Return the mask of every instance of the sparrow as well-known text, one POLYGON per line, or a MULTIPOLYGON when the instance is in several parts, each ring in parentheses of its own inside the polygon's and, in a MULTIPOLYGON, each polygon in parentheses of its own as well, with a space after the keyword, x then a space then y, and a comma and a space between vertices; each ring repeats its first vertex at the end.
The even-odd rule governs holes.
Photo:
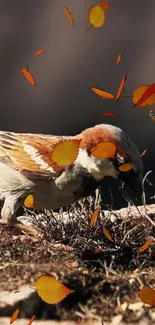
POLYGON ((143 168, 140 155, 134 143, 124 131, 116 126, 106 124, 102 124, 89 128, 74 136, 62 136, 43 134, 17 133, 6 131, 0 131, 0 199, 3 203, 1 214, 2 219, 7 223, 16 220, 16 213, 20 206, 24 206, 24 201, 28 195, 32 194, 34 198, 34 208, 39 209, 56 210, 62 207, 67 207, 79 200, 90 195, 98 188, 105 177, 112 177, 121 180, 140 193, 142 192, 142 182, 143 168), (76 160, 68 166, 61 166, 57 165, 52 161, 51 156, 54 148, 56 144, 67 139, 80 139, 80 146, 76 160), (115 144, 121 151, 116 149, 115 158, 98 158, 90 154, 92 150, 97 144, 109 141, 115 144), (131 170, 124 172, 120 171, 119 167, 126 163, 131 163, 131 170))

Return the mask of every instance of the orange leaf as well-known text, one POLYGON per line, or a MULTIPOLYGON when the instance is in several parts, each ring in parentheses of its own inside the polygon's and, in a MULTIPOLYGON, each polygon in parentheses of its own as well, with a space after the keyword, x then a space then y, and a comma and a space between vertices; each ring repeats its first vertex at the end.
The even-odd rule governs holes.
POLYGON ((102 116, 111 117, 117 117, 117 114, 113 113, 101 113, 102 116))
POLYGON ((138 293, 138 295, 142 302, 149 305, 154 306, 155 306, 155 290, 152 288, 148 286, 146 286, 142 288, 138 293))
MULTIPOLYGON (((145 92, 150 86, 148 85, 143 85, 139 87, 133 91, 133 96, 132 100, 135 105, 140 99, 145 92)), ((147 107, 153 105, 155 102, 155 94, 153 94, 153 95, 143 102, 140 106, 143 107, 147 107)))
POLYGON ((27 208, 34 208, 34 198, 32 194, 28 195, 24 201, 24 206, 27 208))
POLYGON ((95 5, 91 7, 89 11, 88 18, 89 22, 92 26, 96 28, 100 27, 104 24, 105 18, 105 14, 103 8, 99 5, 95 5))
POLYGON ((24 76, 27 80, 27 81, 33 85, 34 87, 36 84, 36 82, 33 76, 27 69, 23 68, 22 67, 22 72, 24 76))
POLYGON ((43 53, 43 51, 45 50, 41 49, 37 51, 33 54, 33 56, 37 56, 43 53))
POLYGON ((116 96, 115 101, 116 103, 119 99, 123 90, 124 85, 127 77, 125 74, 121 82, 118 90, 116 96))
POLYGON ((12 324, 17 318, 19 313, 19 309, 16 309, 12 316, 10 320, 10 324, 12 324))
POLYGON ((119 64, 121 60, 122 56, 122 54, 119 54, 116 61, 116 64, 119 64))
POLYGON ((139 253, 141 253, 145 251, 150 245, 152 243, 153 239, 149 239, 144 245, 139 248, 139 253))
POLYGON ((102 90, 97 88, 91 88, 93 92, 94 92, 98 95, 103 98, 110 99, 114 98, 114 95, 113 94, 102 90))
POLYGON ((99 158, 114 158, 114 157, 116 150, 116 145, 111 142, 103 142, 99 143, 96 147, 91 150, 91 153, 94 157, 99 158))
POLYGON ((155 114, 153 114, 154 110, 150 110, 149 113, 150 118, 151 117, 154 122, 155 120, 155 114))
POLYGON ((74 290, 71 290, 54 278, 55 277, 49 276, 41 276, 37 279, 36 284, 36 286, 38 294, 41 298, 44 301, 49 304, 56 304, 63 300, 65 298, 70 294, 74 292, 74 290))
POLYGON ((147 151, 147 149, 146 149, 141 153, 141 157, 145 155, 147 151))
POLYGON ((155 103, 155 83, 151 85, 145 90, 145 91, 140 98, 135 104, 134 106, 138 107, 139 106, 143 106, 141 105, 145 102, 146 105, 146 100, 150 99, 149 105, 146 106, 149 106, 155 103), (152 99, 149 98, 153 97, 152 98, 152 99))
POLYGON ((109 8, 111 5, 105 2, 101 1, 100 4, 99 4, 102 9, 105 10, 109 9, 109 8))
POLYGON ((34 319, 35 319, 35 314, 30 320, 28 324, 29 325, 31 325, 34 319))
POLYGON ((64 140, 55 145, 51 157, 52 159, 57 165, 62 166, 67 166, 71 164, 76 160, 78 153, 81 140, 74 140, 68 139, 70 140, 64 140))
POLYGON ((93 213, 89 224, 91 225, 89 226, 93 226, 95 222, 99 212, 99 208, 96 208, 93 213))
POLYGON ((69 20, 73 27, 75 27, 75 23, 71 14, 66 6, 64 6, 64 9, 69 20))
POLYGON ((125 172, 127 172, 132 169, 132 167, 130 163, 125 163, 127 164, 122 164, 124 165, 119 166, 119 170, 125 172))
POLYGON ((113 240, 108 230, 104 227, 103 228, 103 232, 107 239, 111 241, 113 241, 113 240))

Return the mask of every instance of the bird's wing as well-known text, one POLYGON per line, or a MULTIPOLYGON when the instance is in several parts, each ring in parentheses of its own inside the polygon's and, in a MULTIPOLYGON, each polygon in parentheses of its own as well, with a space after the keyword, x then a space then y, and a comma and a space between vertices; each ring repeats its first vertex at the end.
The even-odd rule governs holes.
POLYGON ((15 169, 28 176, 40 178, 41 177, 50 178, 54 178, 62 173, 64 169, 63 167, 55 165, 51 158, 51 156, 54 146, 59 142, 64 139, 68 138, 70 137, 57 136, 37 134, 21 134, 10 132, 0 131, 0 162, 4 163, 9 166, 15 169))

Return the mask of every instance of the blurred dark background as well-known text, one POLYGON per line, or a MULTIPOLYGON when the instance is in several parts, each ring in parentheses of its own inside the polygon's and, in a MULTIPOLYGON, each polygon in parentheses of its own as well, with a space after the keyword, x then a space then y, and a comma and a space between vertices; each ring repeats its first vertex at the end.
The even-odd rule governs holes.
MULTIPOLYGON (((91 28, 87 33, 83 32, 89 27, 88 18, 88 11, 91 6, 98 3, 96 0, 35 0, 31 1, 19 0, 0 0, 0 66, 0 129, 18 132, 46 133, 61 134, 75 134, 86 128, 103 122, 113 124, 124 129, 134 141, 140 152, 147 148, 147 154, 143 158, 145 172, 151 169, 153 173, 149 176, 150 180, 155 182, 155 157, 154 144, 155 124, 148 114, 150 108, 132 108, 132 98, 124 98, 115 104, 114 100, 102 99, 91 91, 91 87, 99 87, 110 92, 116 93, 123 75, 128 74, 125 88, 126 94, 130 96, 135 88, 143 84, 151 84, 155 82, 155 0, 148 0, 138 1, 132 0, 109 0, 111 7, 105 12, 106 18, 105 24, 100 28, 91 28), (36 79, 36 88, 28 83, 21 73, 21 68, 26 66, 30 62, 29 69, 36 79), (75 22, 75 28, 71 25, 63 9, 64 4, 72 11, 75 22), (121 118, 106 118, 101 116, 101 112, 113 112, 118 114, 121 118), (46 53, 34 58, 33 53, 42 48, 46 53), (120 52, 123 56, 122 61, 117 66, 116 59, 120 52)), ((122 205, 121 196, 118 192, 118 185, 112 181, 112 191, 116 205, 122 205)), ((155 188, 146 185, 148 198, 154 194, 155 188)), ((105 186, 105 196, 109 196, 108 191, 105 186)), ((127 203, 123 200, 123 205, 127 203)))

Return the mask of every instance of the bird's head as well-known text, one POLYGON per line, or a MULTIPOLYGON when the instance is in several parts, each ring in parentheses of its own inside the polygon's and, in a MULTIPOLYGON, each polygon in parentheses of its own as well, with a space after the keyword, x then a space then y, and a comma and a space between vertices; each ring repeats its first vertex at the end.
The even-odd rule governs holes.
POLYGON ((143 167, 140 155, 134 143, 125 132, 121 129, 112 125, 105 124, 101 124, 85 130, 78 136, 82 139, 78 156, 76 162, 86 169, 97 181, 102 181, 105 177, 109 176, 113 177, 122 181, 138 192, 142 194, 142 185, 143 167), (91 154, 93 148, 99 144, 104 142, 110 142, 116 145, 116 150, 115 154, 113 158, 97 158, 91 154), (128 164, 132 167, 127 171, 121 171, 121 166, 126 165, 124 164, 128 164))

